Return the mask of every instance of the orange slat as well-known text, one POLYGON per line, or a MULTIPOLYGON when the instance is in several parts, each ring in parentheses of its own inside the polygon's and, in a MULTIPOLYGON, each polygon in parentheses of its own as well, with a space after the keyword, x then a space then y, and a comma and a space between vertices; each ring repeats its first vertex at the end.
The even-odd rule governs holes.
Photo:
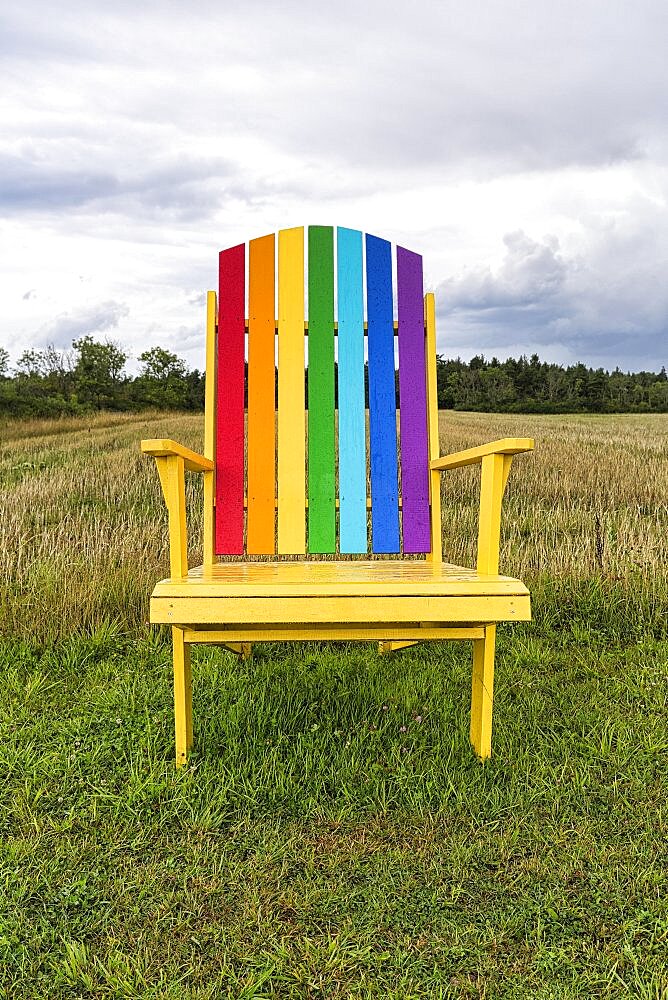
POLYGON ((248 431, 248 497, 247 550, 248 554, 274 554, 275 550, 275 238, 272 234, 249 242, 248 431))

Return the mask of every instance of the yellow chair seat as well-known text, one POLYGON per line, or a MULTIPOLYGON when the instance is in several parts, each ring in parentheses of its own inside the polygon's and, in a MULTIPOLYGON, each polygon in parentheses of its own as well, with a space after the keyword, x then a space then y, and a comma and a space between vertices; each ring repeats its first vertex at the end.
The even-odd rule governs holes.
MULTIPOLYGON (((302 639, 309 626, 317 626, 317 636, 334 638, 330 631, 341 632, 350 638, 375 638, 379 624, 387 623, 381 634, 390 639, 387 624, 392 626, 391 631, 414 632, 427 639, 424 622, 429 622, 435 632, 454 625, 530 620, 530 595, 522 581, 496 574, 488 576, 457 565, 418 561, 377 560, 371 561, 316 561, 256 563, 227 563, 196 567, 184 578, 166 579, 156 585, 151 601, 151 622, 191 627, 203 626, 235 626, 235 637, 243 631, 245 639, 261 639, 262 626, 284 626, 283 631, 302 639), (354 635, 339 626, 344 623, 360 625, 354 635), (372 623, 377 628, 363 629, 372 623)), ((273 627, 269 638, 278 638, 273 627)))

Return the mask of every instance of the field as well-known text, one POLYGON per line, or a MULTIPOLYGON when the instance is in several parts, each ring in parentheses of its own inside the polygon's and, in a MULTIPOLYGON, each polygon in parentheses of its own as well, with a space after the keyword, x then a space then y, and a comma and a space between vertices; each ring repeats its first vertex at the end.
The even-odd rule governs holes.
MULTIPOLYGON (((664 416, 534 417, 441 413, 442 452, 505 436, 535 436, 536 453, 515 460, 505 503, 502 570, 525 579, 534 592, 534 623, 500 628, 493 760, 482 767, 468 749, 469 644, 429 644, 383 658, 372 645, 264 645, 247 663, 222 650, 195 648, 194 663, 197 754, 179 774, 173 768, 170 660, 167 633, 147 626, 148 593, 167 569, 166 520, 154 467, 138 453, 138 438, 168 436, 200 449, 202 418, 178 415, 114 416, 9 424, 0 431, 0 638, 3 674, 0 710, 0 997, 23 998, 395 998, 668 998, 668 418, 664 416)), ((476 472, 462 469, 443 477, 444 547, 449 561, 471 563, 475 533, 476 472)), ((201 497, 196 477, 190 478, 192 563, 200 561, 201 497)))

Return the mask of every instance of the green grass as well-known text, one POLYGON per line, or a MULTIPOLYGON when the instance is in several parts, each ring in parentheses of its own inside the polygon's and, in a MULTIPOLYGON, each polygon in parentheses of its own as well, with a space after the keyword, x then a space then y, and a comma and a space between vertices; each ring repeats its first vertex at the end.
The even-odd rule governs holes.
MULTIPOLYGON (((441 414, 443 453, 500 436, 536 436, 536 456, 517 462, 505 505, 502 567, 530 584, 536 621, 499 629, 493 758, 481 766, 467 744, 471 645, 431 643, 382 658, 372 644, 259 645, 248 663, 220 649, 194 648, 195 751, 187 769, 174 770, 170 651, 166 633, 146 626, 148 593, 167 565, 166 526, 155 470, 136 450, 139 436, 173 436, 199 449, 202 418, 182 415, 114 416, 9 425, 0 431, 0 998, 15 1000, 109 998, 410 1000, 415 998, 668 1000, 668 506, 665 501, 667 418, 560 418, 441 414)), ((477 477, 464 471, 443 480, 444 542, 449 559, 469 563, 474 554, 477 477)), ((198 562, 201 524, 197 479, 189 479, 191 562, 198 562)))
POLYGON ((470 646, 434 643, 385 658, 369 645, 265 645, 246 663, 223 651, 198 647, 193 655, 198 752, 183 772, 174 771, 169 649, 157 633, 126 637, 113 625, 50 647, 6 643, 2 734, 2 892, 0 983, 3 997, 394 997, 640 997, 655 1000, 668 996, 668 744, 665 639, 606 626, 606 600, 582 593, 586 613, 551 622, 553 601, 546 599, 535 626, 506 627, 500 642, 494 759, 482 767, 471 755, 467 742, 470 646))

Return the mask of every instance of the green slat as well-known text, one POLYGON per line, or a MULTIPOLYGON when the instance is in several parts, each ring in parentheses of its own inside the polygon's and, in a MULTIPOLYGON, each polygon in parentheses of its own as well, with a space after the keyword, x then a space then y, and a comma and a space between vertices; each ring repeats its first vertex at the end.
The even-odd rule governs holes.
POLYGON ((308 472, 308 550, 312 553, 335 553, 336 547, 335 478, 335 431, 334 408, 335 401, 334 356, 334 286, 333 227, 313 226, 308 229, 308 472))

